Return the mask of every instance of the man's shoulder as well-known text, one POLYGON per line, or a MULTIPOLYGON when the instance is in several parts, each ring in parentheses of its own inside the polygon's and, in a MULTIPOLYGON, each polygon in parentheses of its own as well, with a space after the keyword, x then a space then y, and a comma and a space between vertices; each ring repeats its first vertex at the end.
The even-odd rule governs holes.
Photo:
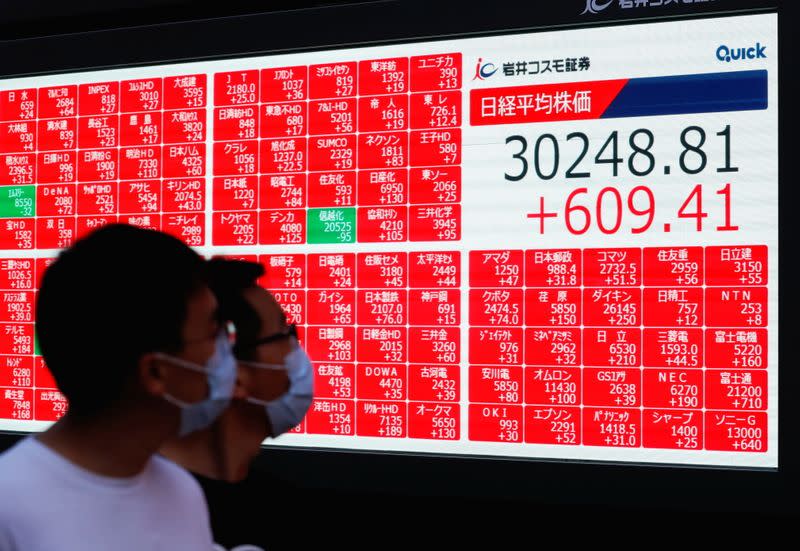
POLYGON ((150 469, 152 478, 154 483, 159 485, 164 491, 175 492, 180 496, 191 498, 203 497, 202 489, 197 481, 187 470, 168 459, 159 455, 154 455, 151 460, 150 469))

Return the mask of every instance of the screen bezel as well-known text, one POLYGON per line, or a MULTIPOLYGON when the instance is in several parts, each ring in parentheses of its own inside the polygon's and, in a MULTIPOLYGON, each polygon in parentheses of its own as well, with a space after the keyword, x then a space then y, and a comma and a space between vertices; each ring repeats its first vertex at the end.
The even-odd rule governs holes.
MULTIPOLYGON (((494 35, 762 13, 778 13, 779 98, 792 98, 786 73, 791 69, 784 59, 792 51, 789 8, 780 2, 730 1, 672 5, 669 11, 612 9, 598 14, 582 14, 583 0, 555 5, 523 7, 509 0, 495 0, 490 11, 464 9, 463 4, 449 0, 434 3, 411 0, 392 0, 223 18, 31 38, 0 42, 1 78, 5 78, 218 59, 494 35), (391 27, 364 23, 372 21, 392 21, 391 27)), ((795 293, 789 284, 779 287, 779 375, 779 465, 777 470, 549 460, 338 450, 265 446, 253 466, 254 472, 272 473, 299 486, 357 491, 379 491, 401 495, 439 495, 532 500, 541 503, 580 503, 625 506, 635 501, 643 506, 722 511, 784 512, 796 509, 792 495, 798 485, 797 450, 790 433, 798 414, 792 410, 790 389, 796 388, 797 373, 789 369, 788 347, 788 307, 795 293)), ((797 118, 791 101, 781 101, 779 113, 779 175, 789 174, 787 155, 794 144, 788 122, 797 118)), ((795 191, 779 177, 780 218, 787 219, 795 191)), ((19 438, 24 433, 8 432, 0 435, 0 450, 19 438)), ((779 260, 779 280, 790 281, 787 261, 779 260)), ((790 244, 788 230, 779 224, 779 247, 790 244)))

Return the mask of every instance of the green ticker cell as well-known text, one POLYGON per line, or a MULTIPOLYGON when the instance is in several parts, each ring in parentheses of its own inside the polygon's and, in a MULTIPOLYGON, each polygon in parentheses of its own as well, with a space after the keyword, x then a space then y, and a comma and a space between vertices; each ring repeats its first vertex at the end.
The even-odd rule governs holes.
POLYGON ((307 229, 307 242, 312 244, 333 243, 355 243, 356 219, 356 208, 350 208, 313 208, 308 210, 307 229))
POLYGON ((31 185, 13 185, 9 186, 0 186, 0 218, 14 218, 33 217, 35 214, 35 186, 31 185))

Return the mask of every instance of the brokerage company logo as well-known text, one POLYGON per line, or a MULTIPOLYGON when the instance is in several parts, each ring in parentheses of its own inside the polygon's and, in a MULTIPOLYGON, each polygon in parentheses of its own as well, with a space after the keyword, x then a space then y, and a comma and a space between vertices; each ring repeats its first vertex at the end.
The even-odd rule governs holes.
POLYGON ((483 63, 483 59, 479 58, 476 64, 475 74, 472 80, 483 80, 490 77, 497 72, 498 68, 493 63, 489 62, 483 63))
POLYGON ((749 59, 766 59, 767 57, 766 52, 765 54, 766 47, 757 42, 754 46, 748 47, 744 47, 732 48, 726 45, 720 45, 716 51, 716 56, 719 61, 728 62, 749 59))
POLYGON ((586 6, 585 10, 580 14, 582 15, 588 13, 596 14, 605 9, 614 1, 612 0, 608 0, 607 2, 603 3, 598 2, 598 0, 586 0, 586 6))

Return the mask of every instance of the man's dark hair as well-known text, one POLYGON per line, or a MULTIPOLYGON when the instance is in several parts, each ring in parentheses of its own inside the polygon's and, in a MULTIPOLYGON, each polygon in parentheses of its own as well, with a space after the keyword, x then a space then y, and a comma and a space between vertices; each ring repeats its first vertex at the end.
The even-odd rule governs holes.
POLYGON ((39 348, 60 390, 68 400, 70 415, 92 417, 117 401, 130 380, 142 355, 154 351, 177 353, 183 348, 182 330, 186 319, 188 300, 205 285, 205 263, 199 255, 178 239, 164 233, 121 224, 111 224, 103 227, 74 243, 72 247, 62 252, 44 274, 36 306, 36 329, 39 348))
POLYGON ((257 280, 266 272, 261 264, 247 261, 218 258, 213 258, 208 263, 207 269, 210 287, 218 299, 219 307, 218 311, 221 319, 232 322, 236 330, 236 341, 233 350, 236 357, 243 360, 254 360, 255 350, 249 343, 253 343, 259 335, 262 325, 258 314, 243 295, 243 290, 259 286, 257 280))

